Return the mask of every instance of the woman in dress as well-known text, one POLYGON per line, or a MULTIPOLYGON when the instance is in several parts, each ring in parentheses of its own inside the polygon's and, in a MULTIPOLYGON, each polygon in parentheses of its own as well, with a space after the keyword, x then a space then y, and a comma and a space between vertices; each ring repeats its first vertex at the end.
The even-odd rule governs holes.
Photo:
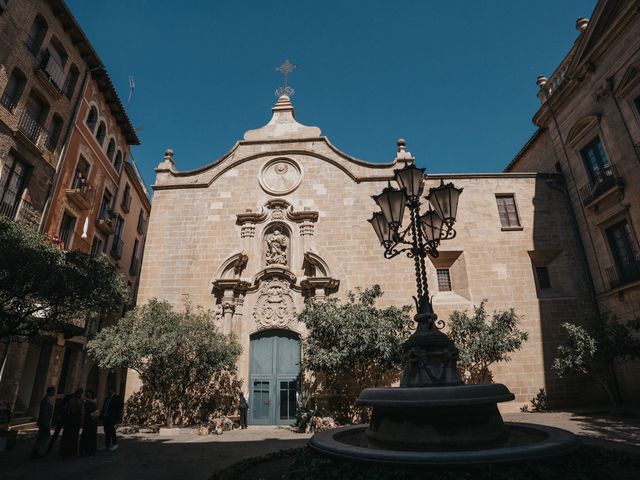
POLYGON ((83 414, 83 400, 82 402, 83 389, 77 389, 72 397, 68 402, 68 414, 64 420, 63 433, 60 448, 60 456, 67 457, 77 456, 78 452, 79 432, 82 424, 83 414))
POLYGON ((85 393, 83 426, 80 441, 80 456, 93 456, 96 454, 97 446, 97 432, 99 413, 95 396, 92 390, 87 390, 85 393))

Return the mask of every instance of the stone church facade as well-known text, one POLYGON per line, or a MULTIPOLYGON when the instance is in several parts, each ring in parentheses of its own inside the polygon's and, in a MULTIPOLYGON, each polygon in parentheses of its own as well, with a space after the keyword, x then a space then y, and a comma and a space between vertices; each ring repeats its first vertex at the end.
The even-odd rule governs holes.
MULTIPOLYGON (((348 291, 379 284, 385 292, 380 306, 411 304, 416 284, 410 259, 384 260, 381 247, 368 221, 375 206, 371 197, 393 179, 393 170, 415 160, 399 140, 396 158, 386 164, 362 162, 340 151, 316 128, 298 124, 290 99, 284 95, 275 103, 271 120, 261 128, 249 131, 222 158, 195 171, 179 172, 170 149, 158 166, 137 304, 142 304, 152 297, 163 298, 179 308, 187 296, 192 303, 217 310, 221 331, 234 333, 244 349, 237 369, 251 403, 251 423, 291 423, 295 413, 295 393, 304 327, 296 319, 308 298, 345 297, 348 291)), ((453 310, 469 310, 486 298, 489 311, 513 308, 522 316, 522 326, 529 334, 529 339, 511 361, 493 368, 494 380, 507 384, 516 395, 515 409, 545 387, 555 402, 578 401, 592 386, 559 381, 550 370, 562 323, 588 315, 593 308, 585 271, 562 192, 554 174, 504 173, 480 174, 428 175, 427 187, 438 184, 442 178, 464 188, 458 211, 457 237, 442 244, 440 257, 429 262, 429 285, 436 312, 445 321, 453 310)), ((130 371, 127 388, 127 395, 139 388, 139 380, 130 371)))

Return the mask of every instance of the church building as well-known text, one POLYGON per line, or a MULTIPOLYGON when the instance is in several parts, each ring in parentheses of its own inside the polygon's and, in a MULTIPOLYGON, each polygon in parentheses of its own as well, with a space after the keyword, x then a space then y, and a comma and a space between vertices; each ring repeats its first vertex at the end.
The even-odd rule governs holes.
MULTIPOLYGON (((332 145, 319 128, 299 124, 289 97, 283 94, 272 109, 272 119, 263 127, 249 131, 221 158, 194 171, 179 171, 179 155, 169 149, 156 169, 153 207, 149 222, 138 297, 139 306, 155 296, 180 308, 187 296, 193 304, 217 310, 220 330, 234 333, 244 349, 237 370, 250 399, 250 424, 289 424, 295 420, 296 379, 300 374, 301 341, 306 332, 297 319, 307 299, 345 298, 348 292, 378 284, 385 290, 379 306, 412 304, 415 282, 412 260, 401 256, 388 261, 368 220, 377 206, 371 198, 393 180, 395 170, 415 160, 399 139, 396 156, 387 163, 370 163, 352 157, 332 145)), ((529 333, 529 339, 508 363, 501 363, 491 370, 495 381, 506 384, 517 397, 507 408, 517 409, 545 387, 551 402, 566 403, 600 393, 597 386, 561 381, 550 371, 557 345, 563 337, 561 323, 582 318, 594 311, 586 271, 558 175, 552 173, 428 174, 426 190, 444 180, 464 189, 459 204, 455 238, 441 244, 439 258, 428 261, 429 289, 437 315, 446 322, 454 310, 470 310, 486 298, 488 311, 514 309, 521 318, 521 328, 529 333)), ((140 380, 131 371, 128 376, 127 396, 140 387, 140 380)))

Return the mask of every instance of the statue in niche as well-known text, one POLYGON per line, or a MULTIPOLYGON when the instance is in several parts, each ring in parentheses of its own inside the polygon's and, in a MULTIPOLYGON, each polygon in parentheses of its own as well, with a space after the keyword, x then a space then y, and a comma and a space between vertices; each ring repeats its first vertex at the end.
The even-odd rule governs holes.
POLYGON ((266 253, 266 265, 287 265, 287 256, 288 240, 287 236, 282 233, 280 228, 275 228, 272 233, 267 236, 266 241, 267 248, 266 253))

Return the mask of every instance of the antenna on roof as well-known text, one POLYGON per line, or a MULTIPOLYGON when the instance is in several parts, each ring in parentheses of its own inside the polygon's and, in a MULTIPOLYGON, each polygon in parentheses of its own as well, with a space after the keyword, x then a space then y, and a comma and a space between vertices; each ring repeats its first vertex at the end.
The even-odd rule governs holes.
POLYGON ((133 77, 131 76, 128 77, 129 81, 129 89, 130 89, 129 93, 128 100, 127 104, 129 104, 133 95, 135 87, 135 83, 133 77))

